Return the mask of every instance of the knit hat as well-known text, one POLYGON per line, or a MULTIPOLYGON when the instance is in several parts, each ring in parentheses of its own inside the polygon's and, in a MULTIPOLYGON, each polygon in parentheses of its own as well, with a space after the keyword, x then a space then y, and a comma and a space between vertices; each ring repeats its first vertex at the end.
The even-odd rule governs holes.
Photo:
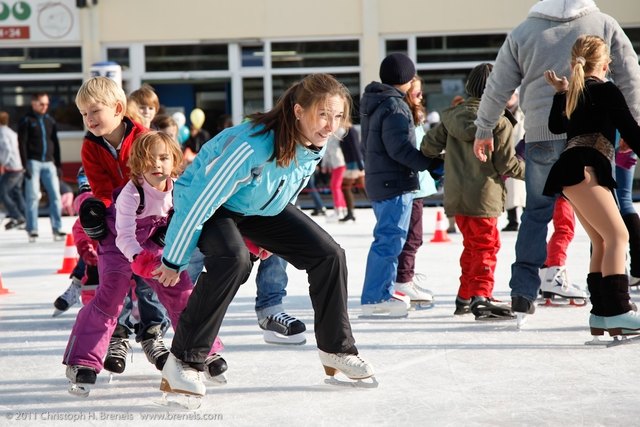
POLYGON ((489 75, 491 72, 493 67, 492 64, 487 63, 483 63, 473 68, 470 72, 466 83, 465 88, 466 93, 473 97, 480 98, 484 91, 489 75))
POLYGON ((379 73, 382 83, 389 85, 402 85, 408 83, 414 78, 416 71, 413 61, 407 56, 401 53, 392 53, 385 58, 381 63, 379 73))

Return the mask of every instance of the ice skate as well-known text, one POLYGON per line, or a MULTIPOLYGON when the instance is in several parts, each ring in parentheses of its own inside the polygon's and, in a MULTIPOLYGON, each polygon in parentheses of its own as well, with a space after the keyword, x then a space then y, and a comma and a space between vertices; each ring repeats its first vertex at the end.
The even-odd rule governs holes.
POLYGON ((263 329, 263 338, 266 343, 274 344, 293 345, 302 345, 306 343, 306 335, 305 337, 306 326, 302 321, 286 313, 283 312, 268 316, 258 321, 260 328, 263 329))
POLYGON ((178 404, 192 410, 200 407, 202 399, 206 392, 206 388, 198 371, 186 363, 179 360, 171 353, 166 362, 162 371, 162 378, 160 386, 160 390, 163 392, 162 399, 160 403, 166 405, 178 404))
POLYGON ((394 287, 395 291, 405 294, 410 300, 411 307, 415 309, 425 309, 433 307, 433 302, 434 300, 433 293, 429 290, 419 286, 416 279, 412 280, 412 281, 404 283, 395 283, 394 287))
POLYGON ((228 369, 225 359, 223 359, 221 355, 217 353, 213 353, 206 358, 205 363, 205 368, 204 372, 205 378, 211 382, 215 385, 222 385, 227 384, 227 380, 224 374, 228 369))
POLYGON ((457 296, 456 298, 454 315, 459 316, 471 313, 470 306, 471 300, 464 299, 457 296))
POLYGON ((13 218, 11 218, 5 225, 5 230, 10 230, 15 228, 16 229, 21 230, 25 229, 25 224, 26 224, 25 220, 17 220, 13 218))
POLYGON ((539 271, 541 282, 541 286, 540 290, 544 299, 543 306, 582 306, 586 305, 587 293, 582 289, 569 281, 565 266, 551 266, 553 267, 541 268, 539 271), (558 298, 569 301, 565 303, 556 301, 558 298))
POLYGON ((631 275, 629 277, 629 286, 630 290, 634 287, 637 289, 635 290, 640 290, 640 277, 635 277, 631 275))
POLYGON ((527 316, 533 314, 535 311, 535 304, 522 296, 513 296, 512 299, 511 310, 515 313, 516 317, 516 328, 519 330, 524 326, 527 321, 527 316))
POLYGON ((388 300, 372 304, 362 304, 362 313, 361 318, 400 318, 408 316, 408 310, 410 307, 410 298, 399 292, 394 292, 393 296, 388 300))
POLYGON ((68 392, 76 396, 87 397, 90 392, 90 386, 96 383, 96 378, 97 376, 95 370, 92 368, 76 365, 68 365, 66 368, 66 376, 70 382, 68 392))
POLYGON ((141 343, 142 348, 148 361, 155 366, 157 370, 162 370, 170 352, 165 345, 163 339, 160 325, 153 325, 147 329, 143 335, 141 343))
POLYGON ((104 362, 104 368, 110 372, 118 374, 124 372, 126 365, 126 359, 130 348, 129 339, 112 336, 110 340, 108 350, 104 362))
POLYGON ((590 332, 592 336, 592 340, 585 342, 585 345, 606 345, 611 341, 603 341, 599 339, 604 335, 606 330, 605 317, 601 316, 590 314, 589 320, 590 332))
POLYGON ((53 233, 53 240, 56 241, 61 241, 65 239, 67 234, 67 233, 60 230, 54 230, 53 233))
POLYGON ((32 231, 28 232, 28 239, 29 243, 35 243, 37 239, 39 236, 37 231, 32 231))
POLYGON ((497 300, 481 296, 475 296, 471 298, 470 311, 475 315, 475 320, 482 321, 512 320, 516 317, 510 307, 506 306, 507 305, 496 304, 497 300))
POLYGON ((81 288, 82 285, 80 280, 74 277, 73 277, 71 283, 64 293, 57 298, 54 302, 54 312, 52 317, 56 317, 67 311, 70 307, 80 302, 80 298, 81 288))
POLYGON ((325 372, 330 378, 324 379, 326 384, 366 388, 376 388, 378 383, 374 376, 374 371, 372 366, 358 355, 343 353, 329 353, 319 350, 319 356, 325 372), (351 380, 357 380, 354 382, 345 381, 335 378, 335 374, 340 372, 351 380), (371 378, 369 383, 361 380, 371 378))

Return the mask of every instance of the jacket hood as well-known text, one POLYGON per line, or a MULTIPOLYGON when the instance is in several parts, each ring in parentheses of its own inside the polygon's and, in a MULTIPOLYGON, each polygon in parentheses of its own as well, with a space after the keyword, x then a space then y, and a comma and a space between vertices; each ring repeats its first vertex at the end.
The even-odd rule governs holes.
POLYGON ((476 126, 474 122, 477 116, 477 112, 480 102, 479 98, 470 97, 463 103, 455 107, 448 108, 440 113, 441 117, 441 122, 446 128, 448 133, 456 140, 473 144, 475 140, 476 126))
POLYGON ((404 97, 404 94, 393 86, 388 85, 377 82, 372 82, 366 86, 364 93, 360 101, 360 110, 362 115, 371 115, 379 106, 382 103, 390 97, 397 97, 401 99, 404 97))
POLYGON ((585 15, 599 10, 593 0, 542 0, 534 5, 529 12, 529 17, 537 17, 554 21, 566 22, 574 20, 585 15))

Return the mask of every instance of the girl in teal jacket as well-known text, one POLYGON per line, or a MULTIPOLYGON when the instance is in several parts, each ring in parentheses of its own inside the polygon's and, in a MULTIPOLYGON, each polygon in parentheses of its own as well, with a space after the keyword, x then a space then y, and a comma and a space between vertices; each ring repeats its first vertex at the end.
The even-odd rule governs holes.
POLYGON ((358 357, 347 311, 347 270, 344 250, 317 224, 292 204, 320 161, 328 138, 350 118, 350 99, 347 89, 330 75, 317 74, 308 76, 288 89, 271 111, 251 115, 248 122, 225 130, 204 146, 194 161, 176 183, 174 193, 175 214, 168 228, 162 264, 154 273, 163 286, 174 286, 185 267, 196 244, 205 256, 206 273, 202 273, 182 315, 172 343, 171 354, 163 370, 162 391, 205 395, 205 388, 199 375, 228 306, 240 285, 248 279, 253 265, 243 237, 308 273, 310 295, 315 312, 314 328, 321 361, 328 376, 341 371, 352 380, 373 377, 373 366, 358 357))

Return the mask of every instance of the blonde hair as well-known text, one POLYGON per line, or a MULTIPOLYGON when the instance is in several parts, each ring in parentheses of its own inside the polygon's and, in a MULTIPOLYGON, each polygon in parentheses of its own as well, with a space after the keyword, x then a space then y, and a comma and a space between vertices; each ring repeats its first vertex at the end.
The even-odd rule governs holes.
POLYGON ((145 106, 154 107, 157 112, 160 106, 159 103, 159 99, 152 86, 145 83, 138 89, 134 91, 130 94, 130 99, 136 101, 139 106, 145 106))
POLYGON ((99 103, 109 107, 115 107, 117 103, 121 103, 123 107, 123 113, 126 109, 127 103, 127 98, 122 88, 112 79, 105 77, 93 77, 82 84, 76 95, 75 101, 76 105, 79 109, 93 103, 99 103))
POLYGON ((351 123, 350 119, 351 103, 351 97, 346 87, 329 74, 320 73, 306 76, 303 80, 292 85, 282 96, 270 111, 252 114, 249 118, 255 125, 264 125, 264 129, 258 132, 257 135, 274 132, 274 157, 278 166, 286 167, 295 159, 297 143, 304 138, 298 126, 294 109, 295 104, 299 104, 304 109, 314 114, 319 110, 320 106, 327 103, 328 99, 334 96, 338 96, 344 100, 344 108, 342 122, 338 127, 350 128, 351 123))
POLYGON ((578 100, 582 97, 585 86, 585 74, 589 74, 598 68, 610 63, 610 56, 609 49, 604 40, 598 36, 590 35, 582 35, 577 39, 572 48, 571 55, 571 74, 566 97, 566 101, 565 114, 568 119, 575 110, 578 102, 578 100))
POLYGON ((180 172, 180 166, 182 162, 182 152, 177 142, 168 133, 157 131, 148 131, 139 135, 133 143, 127 164, 130 170, 130 180, 137 182, 143 179, 143 174, 148 170, 153 167, 153 160, 151 154, 151 148, 156 144, 165 144, 169 154, 173 162, 173 168, 171 174, 172 177, 177 177, 180 172))
POLYGON ((139 124, 143 124, 145 122, 139 112, 139 108, 138 103, 134 100, 128 96, 127 100, 127 104, 125 114, 128 117, 133 121, 139 124))

